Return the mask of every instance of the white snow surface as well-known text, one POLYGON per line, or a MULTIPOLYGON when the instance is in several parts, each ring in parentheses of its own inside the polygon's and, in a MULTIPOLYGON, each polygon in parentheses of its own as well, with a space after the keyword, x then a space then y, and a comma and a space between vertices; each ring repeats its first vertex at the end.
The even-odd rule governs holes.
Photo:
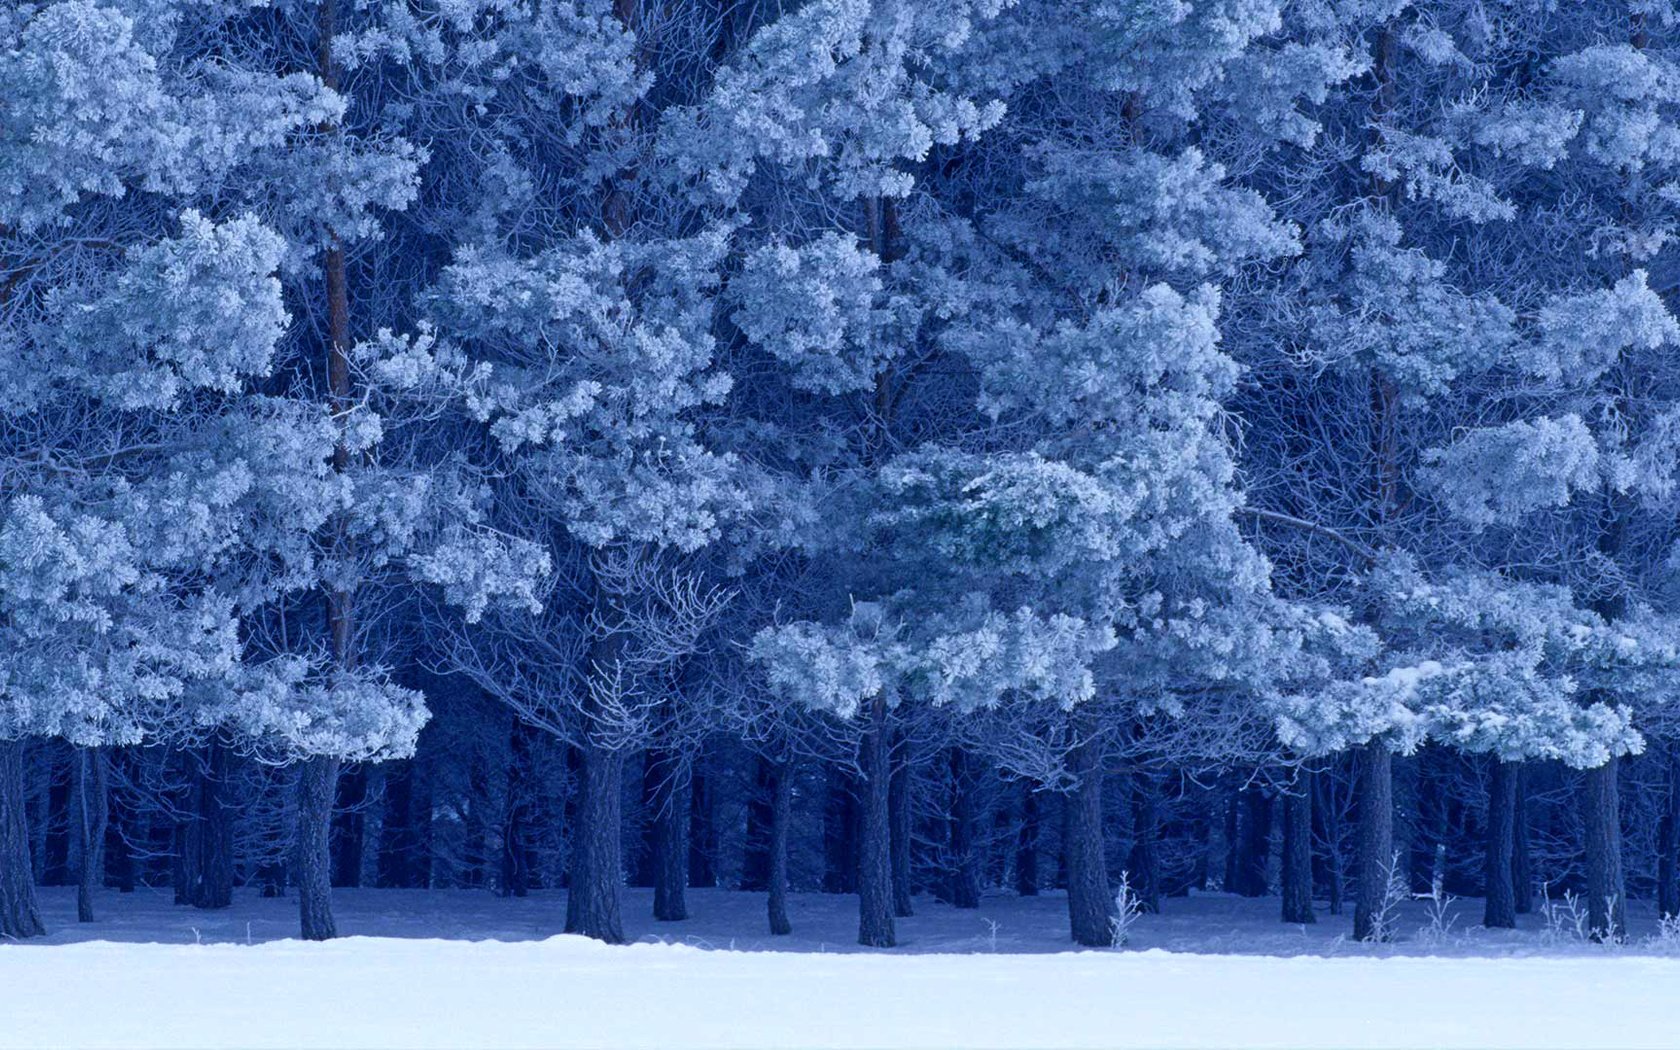
POLYGON ((762 894, 692 891, 689 923, 648 922, 647 891, 626 893, 626 926, 639 943, 619 948, 554 933, 564 917, 563 893, 507 901, 471 891, 337 891, 334 901, 345 938, 320 945, 288 940, 296 903, 241 893, 233 908, 210 914, 171 906, 166 890, 101 895, 101 922, 77 927, 71 894, 49 889, 43 903, 54 932, 43 941, 0 945, 0 1046, 175 1047, 1191 1047, 1673 1047, 1680 1037, 1680 948, 1639 931, 1620 948, 1587 945, 1529 915, 1519 931, 1485 931, 1471 924, 1480 902, 1460 901, 1450 928, 1406 925, 1423 913, 1407 911, 1399 944, 1375 948, 1346 942, 1346 916, 1323 916, 1315 927, 1288 927, 1276 921, 1277 900, 1205 895, 1171 901, 1135 926, 1133 951, 1067 951, 1062 898, 989 897, 978 914, 918 898, 917 917, 900 920, 902 948, 889 952, 852 951, 853 898, 795 894, 793 938, 762 935, 762 894))

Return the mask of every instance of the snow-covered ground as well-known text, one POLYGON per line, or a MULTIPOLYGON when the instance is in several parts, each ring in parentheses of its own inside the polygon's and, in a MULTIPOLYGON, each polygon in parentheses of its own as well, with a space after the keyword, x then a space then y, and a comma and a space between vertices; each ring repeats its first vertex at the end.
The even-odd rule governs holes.
POLYGON ((653 924, 645 891, 628 891, 625 915, 637 945, 618 949, 555 934, 564 914, 562 894, 503 900, 472 892, 340 891, 335 898, 344 939, 323 945, 290 941, 294 902, 242 894, 230 910, 207 914, 172 906, 165 891, 101 897, 102 921, 78 928, 70 894, 49 889, 43 902, 54 933, 43 942, 0 946, 0 1046, 968 1046, 1674 1046, 1680 1039, 1680 948, 1656 938, 1648 913, 1636 912, 1632 942, 1614 949, 1588 945, 1530 915, 1518 931, 1494 933, 1475 927, 1480 902, 1459 902, 1451 926, 1437 931, 1420 904, 1405 913, 1398 945, 1376 948, 1346 942, 1347 918, 1328 916, 1305 930, 1276 922, 1276 901, 1206 895, 1167 902, 1166 914, 1140 919, 1130 951, 1067 952, 1062 899, 991 897, 977 914, 919 899, 917 916, 899 922, 903 948, 883 954, 854 950, 851 898, 796 894, 792 939, 762 935, 762 895, 695 890, 688 923, 653 924))

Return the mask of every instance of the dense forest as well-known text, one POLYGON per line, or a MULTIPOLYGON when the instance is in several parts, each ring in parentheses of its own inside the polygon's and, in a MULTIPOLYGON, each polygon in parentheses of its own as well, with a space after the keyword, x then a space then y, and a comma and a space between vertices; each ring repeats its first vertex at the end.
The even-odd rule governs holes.
POLYGON ((506 896, 564 887, 556 929, 624 941, 623 886, 652 886, 654 919, 681 922, 692 885, 764 893, 771 932, 788 933, 790 890, 857 895, 861 944, 889 948, 920 894, 972 908, 985 893, 1065 893, 1072 942, 1110 946, 1130 915, 1196 890, 1279 897, 1283 923, 1346 922, 1357 940, 1391 938, 1395 902, 1417 892, 1483 897, 1489 928, 1564 893, 1583 901, 1594 939, 1621 939, 1630 897, 1680 915, 1680 253, 1680 4, 1649 0, 16 0, 0 6, 0 936, 41 935, 38 885, 79 885, 82 921, 99 922, 99 888, 171 887, 182 907, 225 908, 236 892, 295 897, 305 939, 333 938, 332 887, 473 887, 506 896))

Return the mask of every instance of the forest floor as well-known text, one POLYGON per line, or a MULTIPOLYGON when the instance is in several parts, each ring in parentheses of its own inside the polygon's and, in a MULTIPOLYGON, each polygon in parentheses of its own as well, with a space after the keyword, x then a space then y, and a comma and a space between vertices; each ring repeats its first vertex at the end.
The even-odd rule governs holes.
POLYGON ((293 941, 296 902, 240 892, 232 909, 208 913, 172 906, 167 889, 100 896, 98 923, 77 926, 72 892, 49 888, 42 903, 53 932, 45 940, 0 947, 0 1046, 654 1046, 1093 1047, 1097 1046, 1438 1047, 1673 1046, 1680 1042, 1680 941, 1659 936, 1650 910, 1634 907, 1628 944, 1606 948, 1578 939, 1571 918, 1524 915, 1516 932, 1481 929, 1479 900, 1452 901, 1438 924, 1425 901, 1406 905, 1394 945, 1368 946, 1347 941, 1348 917, 1324 915, 1308 928, 1277 922, 1278 901, 1207 894, 1166 901, 1164 914, 1139 918, 1126 951, 1068 952, 1064 899, 989 896, 977 913, 918 897, 917 916, 899 921, 901 948, 882 954, 855 949, 853 897, 794 894, 792 938, 764 935, 762 894, 691 890, 689 922, 657 924, 648 919, 649 891, 626 892, 627 932, 640 943, 619 949, 561 935, 563 893, 504 900, 472 891, 335 890, 342 939, 322 945, 293 941))

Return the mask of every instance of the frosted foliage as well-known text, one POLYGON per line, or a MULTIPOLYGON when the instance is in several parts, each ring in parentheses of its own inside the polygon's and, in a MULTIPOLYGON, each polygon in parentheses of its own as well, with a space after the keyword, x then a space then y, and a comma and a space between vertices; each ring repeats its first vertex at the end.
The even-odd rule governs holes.
POLYGON ((190 211, 181 218, 182 235, 136 251, 109 287, 91 295, 80 289, 57 290, 52 299, 58 326, 53 338, 65 360, 58 365, 60 373, 80 374, 89 392, 124 409, 172 407, 184 394, 202 387, 230 394, 247 378, 265 375, 287 319, 275 273, 283 251, 282 239, 254 219, 238 219, 219 226, 190 211))
POLYGON ((532 613, 540 612, 539 585, 551 567, 546 550, 528 541, 457 526, 430 547, 410 558, 411 572, 420 581, 441 587, 448 601, 462 608, 468 623, 476 623, 492 602, 524 608, 532 613))
POLYGON ((0 602, 12 639, 0 661, 0 737, 37 734, 62 736, 82 744, 139 741, 145 733, 170 723, 172 710, 192 682, 214 679, 231 671, 238 652, 231 604, 214 596, 177 599, 163 592, 163 578, 145 562, 146 553, 120 522, 73 510, 54 512, 38 497, 22 496, 11 501, 0 529, 0 602))
POLYGON ((852 622, 839 626, 799 623, 766 628, 753 637, 750 657, 764 668, 771 689, 786 701, 847 719, 856 715, 864 701, 875 698, 896 679, 899 665, 908 657, 904 649, 897 644, 891 632, 880 629, 880 610, 867 606, 854 611, 852 622))
POLYGON ((125 179, 143 172, 149 161, 151 140, 166 105, 155 58, 135 42, 132 23, 119 9, 82 0, 67 0, 50 4, 14 6, 0 14, 0 224, 31 228, 55 221, 63 209, 89 194, 119 196, 125 192, 125 179))
POLYGON ((976 100, 941 89, 920 75, 933 55, 963 48, 976 21, 991 17, 1001 5, 992 0, 938 0, 916 4, 898 0, 813 0, 776 20, 755 34, 741 55, 722 69, 706 103, 671 114, 667 148, 683 172, 703 178, 711 193, 726 200, 740 194, 761 164, 794 166, 821 159, 824 175, 840 196, 903 195, 911 182, 891 165, 896 160, 922 160, 936 144, 951 145, 980 133, 1000 120, 1004 108, 993 100, 976 100))
POLYGON ((1237 365, 1219 351, 1218 292, 1204 285, 1186 297, 1164 285, 1153 285, 1124 307, 1101 310, 1085 325, 1063 322, 1047 333, 1013 322, 985 330, 958 330, 952 341, 983 369, 981 407, 995 416, 1022 411, 1040 415, 1063 425, 1078 420, 1101 420, 1107 424, 1146 429, 1176 419, 1207 419, 1217 412, 1219 400, 1229 395, 1236 381, 1237 365))
POLYGON ((1598 489, 1600 454, 1593 436, 1579 416, 1567 415, 1554 419, 1542 418, 1473 431, 1433 455, 1429 479, 1439 499, 1455 514, 1478 530, 1538 509, 1568 507, 1573 493, 1598 489))
POLYGON ((711 303, 718 254, 727 243, 721 230, 689 240, 640 245, 601 242, 589 236, 530 260, 467 252, 449 269, 443 291, 453 327, 495 362, 473 403, 505 451, 520 453, 534 480, 559 503, 575 536, 596 547, 627 539, 694 549, 709 541, 739 500, 731 481, 732 460, 703 447, 690 416, 727 396, 731 380, 712 366, 711 303), (633 280, 641 286, 633 300, 626 286, 633 280))
POLYGON ((1113 648, 1117 642, 1113 631, 1105 626, 1092 626, 1068 615, 1037 616, 1031 608, 1022 608, 1007 616, 987 613, 977 628, 942 633, 919 659, 932 703, 965 712, 994 705, 1010 695, 1069 708, 1093 698, 1097 685, 1090 666, 1096 655, 1113 648))
POLYGON ((1374 365, 1407 388, 1425 393, 1440 393, 1461 376, 1481 371, 1493 364, 1517 337, 1515 312, 1494 296, 1469 292, 1453 285, 1445 265, 1418 248, 1403 245, 1400 225, 1389 218, 1368 214, 1350 225, 1328 224, 1320 231, 1329 240, 1347 243, 1347 272, 1335 282, 1334 298, 1351 304, 1314 306, 1314 322, 1326 357, 1367 367, 1374 365))
POLYGON ((1594 382, 1631 350, 1651 350, 1680 341, 1680 327, 1657 293, 1649 287, 1647 274, 1639 269, 1609 288, 1561 297, 1542 306, 1536 320, 1539 337, 1530 348, 1517 351, 1529 372, 1546 379, 1579 382, 1594 382))
POLYGON ((880 366, 895 355, 895 343, 885 339, 894 320, 893 304, 880 302, 884 283, 878 275, 879 259, 852 240, 828 233, 811 244, 799 248, 775 244, 755 250, 744 262, 742 274, 731 284, 732 297, 740 304, 732 318, 748 337, 788 366, 795 386, 832 395, 872 388, 880 366))
POLYGON ((282 757, 329 756, 348 761, 380 761, 412 755, 419 732, 430 716, 421 693, 394 685, 380 670, 334 671, 324 676, 312 674, 307 661, 291 656, 248 665, 230 679, 219 702, 208 710, 217 723, 232 726, 258 746, 282 757))
MULTIPOLYGON (((1074 210, 1080 217, 1079 234, 1052 235, 1041 248, 1064 253, 1069 274, 1102 273, 1096 260, 1117 252, 1143 266, 1197 276, 1229 271, 1242 263, 1294 253, 1299 247, 1293 229, 1276 221, 1265 200, 1256 193, 1229 185, 1224 169, 1193 148, 1171 157, 1139 149, 1119 154, 1059 150, 1045 154, 1042 173, 1027 184, 1027 191, 1053 211, 1074 210)), ((1011 230, 1013 236, 1036 242, 1045 238, 1041 230, 1011 230)))

